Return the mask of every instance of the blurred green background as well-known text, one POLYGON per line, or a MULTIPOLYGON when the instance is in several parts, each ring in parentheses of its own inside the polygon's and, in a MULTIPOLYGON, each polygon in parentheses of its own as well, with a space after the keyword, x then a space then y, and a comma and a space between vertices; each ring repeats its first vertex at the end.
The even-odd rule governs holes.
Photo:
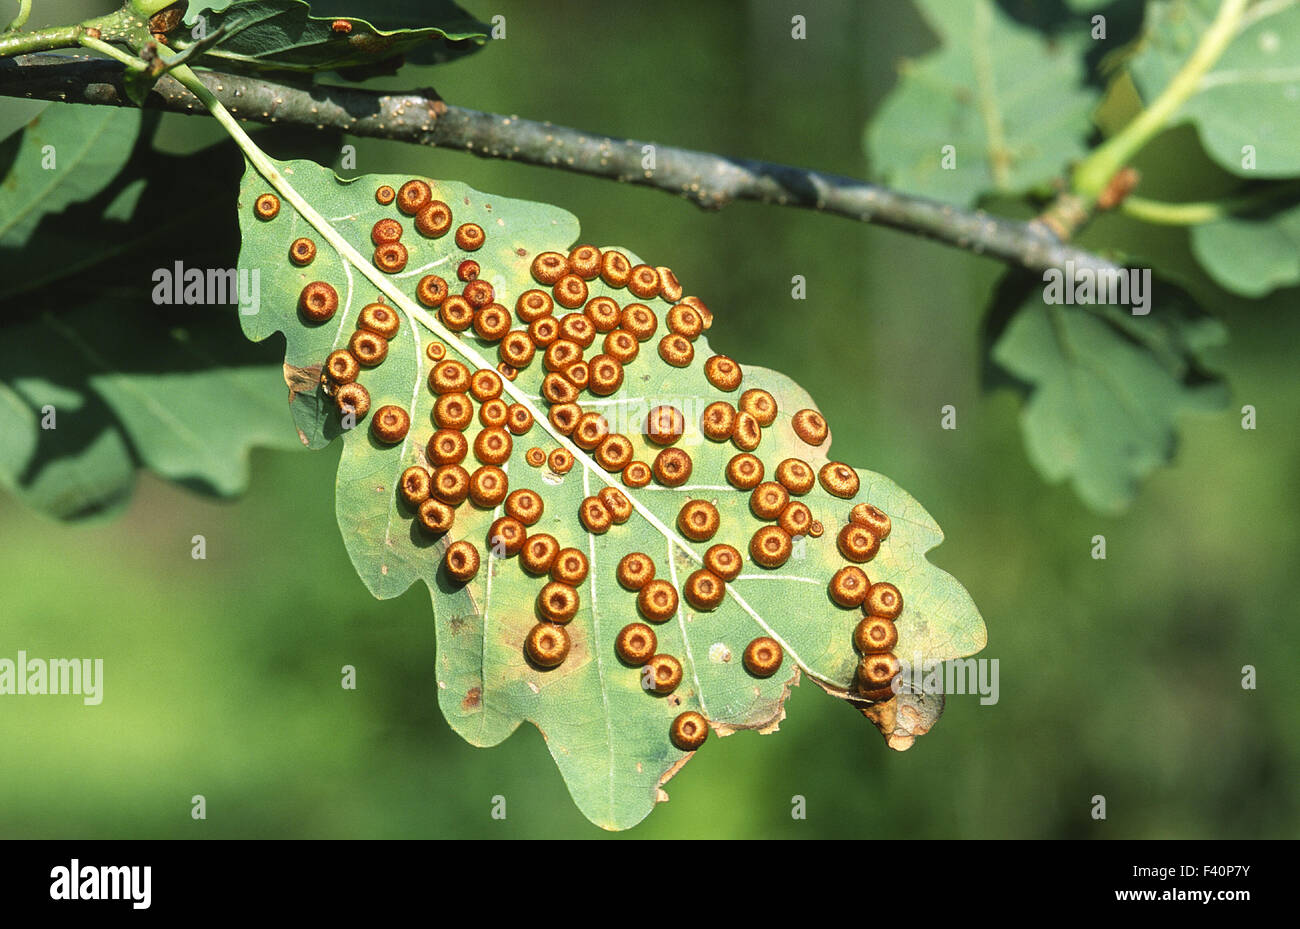
MULTIPOLYGON (((1157 472, 1123 518, 1090 514, 1067 486, 1046 486, 1027 462, 1017 424, 1021 401, 1010 391, 982 392, 982 311, 1002 266, 910 237, 812 213, 741 203, 713 215, 654 191, 443 151, 356 140, 358 172, 398 170, 459 179, 502 195, 552 201, 579 216, 586 241, 617 242, 665 262, 718 313, 710 344, 740 360, 784 370, 808 388, 834 427, 836 457, 889 474, 928 507, 948 536, 930 557, 969 587, 989 626, 987 657, 1001 660, 1000 703, 953 696, 939 725, 905 754, 891 752, 864 718, 807 682, 794 692, 778 735, 714 738, 668 786, 670 796, 629 837, 1293 837, 1300 833, 1300 638, 1295 627, 1300 589, 1300 392, 1296 290, 1254 303, 1226 297, 1186 268, 1232 336, 1216 360, 1234 392, 1228 412, 1186 419, 1175 465, 1157 472), (939 429, 941 405, 957 406, 958 430, 939 429), (1242 431, 1239 408, 1255 405, 1260 428, 1242 431), (789 299, 793 274, 806 276, 808 300, 789 299), (1241 689, 1242 665, 1258 668, 1258 690, 1241 689), (1090 558, 1092 536, 1107 536, 1108 560, 1090 558), (1107 821, 1090 818, 1093 795, 1107 797, 1107 821), (791 796, 807 798, 807 820, 791 820, 791 796)), ((375 602, 352 571, 332 515, 335 450, 253 455, 248 495, 220 503, 144 476, 125 516, 97 525, 59 526, 0 497, 0 656, 93 656, 105 659, 105 702, 86 708, 77 697, 0 698, 0 837, 599 837, 572 803, 536 729, 526 725, 497 749, 473 749, 450 731, 437 710, 431 606, 422 586, 393 601, 375 602), (191 820, 190 796, 206 796, 208 820, 191 820), (339 688, 342 665, 357 667, 357 691, 339 688), (190 559, 193 535, 207 536, 207 561, 190 559), (508 819, 490 818, 492 796, 507 797, 508 819)), ((494 1, 469 6, 478 17, 506 16, 507 39, 453 65, 387 80, 388 87, 434 86, 450 102, 623 136, 870 177, 861 129, 893 82, 898 58, 930 49, 934 41, 906 2, 623 3, 494 1), (792 14, 808 15, 808 39, 789 40, 792 14)), ((1183 232, 1154 236, 1122 219, 1107 219, 1089 238, 1139 240, 1177 263, 1187 250, 1183 232)), ((104 5, 46 1, 32 24, 72 21, 104 5)), ((1210 169, 1159 147, 1146 162, 1147 175, 1210 169)), ((199 118, 167 117, 179 145, 220 138, 199 118)), ((22 105, 0 100, 4 132, 28 117, 22 105)), ((279 361, 280 343, 265 344, 267 361, 279 361)))

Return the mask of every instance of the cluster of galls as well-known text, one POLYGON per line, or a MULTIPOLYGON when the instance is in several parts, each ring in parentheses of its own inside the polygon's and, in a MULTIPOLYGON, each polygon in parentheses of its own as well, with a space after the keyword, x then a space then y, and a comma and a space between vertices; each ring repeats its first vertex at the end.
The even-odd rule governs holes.
POLYGON ((833 575, 829 587, 830 598, 838 605, 847 609, 862 608, 863 616, 854 631, 853 644, 861 656, 857 670, 855 684, 859 694, 878 703, 894 697, 891 685, 900 670, 900 664, 893 650, 899 640, 895 622, 903 610, 903 598, 897 587, 887 582, 872 583, 865 572, 857 565, 873 558, 891 531, 891 520, 882 510, 870 504, 860 503, 851 508, 848 524, 839 533, 839 548, 845 559, 856 563, 842 567, 833 575))

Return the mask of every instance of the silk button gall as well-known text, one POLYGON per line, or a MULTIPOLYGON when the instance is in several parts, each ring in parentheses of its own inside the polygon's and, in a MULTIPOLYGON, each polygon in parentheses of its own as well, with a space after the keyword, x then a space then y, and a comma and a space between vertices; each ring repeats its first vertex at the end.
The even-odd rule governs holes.
POLYGON ((365 387, 359 383, 354 382, 339 386, 335 394, 335 403, 340 413, 345 416, 350 415, 358 420, 366 416, 370 408, 371 403, 369 393, 365 387))
POLYGON ((760 424, 752 414, 746 411, 740 411, 737 415, 735 424, 731 438, 734 446, 741 451, 751 452, 757 448, 761 441, 762 435, 760 424))
POLYGON ((793 430, 800 439, 809 445, 818 446, 824 443, 829 434, 827 423, 820 413, 811 409, 803 409, 796 412, 792 419, 793 430))
POLYGON ((683 337, 692 342, 699 336, 703 329, 702 320, 694 308, 684 304, 678 304, 670 309, 667 316, 666 323, 670 331, 683 337))
POLYGON ((705 363, 704 369, 707 380, 716 388, 725 392, 730 392, 735 390, 740 386, 742 379, 741 367, 732 359, 723 355, 716 355, 709 358, 705 363))
POLYGON ((413 216, 432 199, 432 192, 428 183, 417 179, 413 179, 404 183, 397 191, 396 202, 398 209, 403 213, 409 216, 413 216))
POLYGON ((738 550, 732 546, 724 543, 720 543, 709 547, 704 556, 704 564, 706 568, 726 582, 734 581, 743 567, 743 560, 738 550))
POLYGON ((673 367, 682 368, 689 366, 694 357, 694 349, 690 341, 678 334, 674 333, 665 336, 658 344, 658 353, 662 360, 673 367))
POLYGON ((562 475, 567 474, 574 464, 574 460, 572 454, 565 449, 561 448, 557 448, 552 450, 548 456, 548 466, 551 471, 558 475, 562 475))
POLYGON ((387 244, 399 242, 403 234, 403 228, 400 222, 390 217, 379 220, 372 226, 371 233, 372 244, 377 247, 387 244))
POLYGON ((661 405, 649 409, 643 431, 648 441, 661 446, 668 446, 674 444, 683 436, 685 429, 685 420, 683 412, 674 406, 661 405))
POLYGON ((676 614, 678 607, 678 595, 676 590, 667 580, 653 579, 643 584, 638 592, 637 604, 640 612, 650 622, 663 623, 676 614))
POLYGON ((660 285, 660 294, 667 302, 676 302, 680 300, 683 293, 683 289, 676 276, 669 267, 659 266, 654 270, 658 273, 660 285))
POLYGON ((775 674, 780 668, 783 662, 783 650, 779 643, 767 636, 754 639, 746 648, 743 657, 743 662, 746 669, 751 675, 760 678, 768 678, 775 674))
POLYGON ((385 405, 377 411, 371 422, 371 432, 375 439, 381 443, 391 445, 403 440, 409 430, 410 424, 410 417, 404 408, 393 405, 385 405))
POLYGON ((536 349, 533 342, 529 337, 527 333, 521 330, 515 330, 506 334, 499 344, 498 351, 501 361, 517 369, 527 367, 532 360, 536 349))
POLYGON ((633 460, 623 470, 622 477, 623 483, 627 486, 634 489, 645 487, 650 483, 653 477, 652 468, 644 462, 633 460))
POLYGON ((494 398, 483 403, 479 409, 479 422, 486 427, 504 427, 507 421, 508 411, 507 404, 499 398, 494 398))
MULTIPOLYGON (((515 436, 521 436, 527 433, 532 427, 534 423, 533 414, 522 404, 514 403, 507 408, 507 419, 506 426, 515 436)), ((536 463, 540 466, 540 461, 536 463)))
POLYGON ((297 238, 291 244, 289 251, 289 256, 292 263, 300 267, 308 265, 314 260, 317 250, 315 243, 310 238, 297 238))
POLYGON ((643 669, 642 682, 645 689, 650 692, 662 696, 672 693, 680 684, 683 676, 682 666, 675 657, 664 654, 658 654, 651 657, 643 669))
POLYGON ((889 687, 894 677, 898 675, 901 669, 900 662, 892 652, 864 655, 858 665, 856 684, 859 691, 865 694, 878 693, 889 687))
POLYGON ((872 559, 879 550, 879 540, 871 531, 857 524, 849 523, 841 529, 837 537, 837 545, 840 552, 846 560, 856 563, 864 563, 872 559))
POLYGON ((590 534, 601 534, 607 532, 613 523, 612 516, 602 501, 597 496, 590 496, 581 501, 579 508, 579 517, 583 526, 590 534))
POLYGON ((463 282, 472 282, 478 279, 481 272, 481 267, 478 262, 472 259, 466 259, 457 265, 457 278, 463 282))
POLYGON ((657 329, 657 318, 653 311, 646 305, 638 303, 633 303, 624 307, 620 319, 621 328, 631 333, 638 341, 643 342, 651 338, 657 329))
POLYGON ((511 492, 505 499, 505 510, 506 514, 518 520, 527 527, 535 524, 542 516, 544 508, 543 500, 537 492, 529 489, 520 489, 511 492))
POLYGON ((545 619, 553 623, 566 624, 574 618, 580 605, 580 598, 575 588, 564 583, 551 581, 545 584, 539 593, 536 602, 538 613, 545 619))
POLYGON ((568 271, 568 262, 565 256, 556 252, 544 252, 538 254, 531 263, 530 271, 534 279, 538 282, 548 286, 556 284, 568 271))
POLYGON ((626 256, 619 251, 606 251, 601 256, 600 276, 609 287, 617 289, 627 286, 632 267, 626 256))
POLYGON ((603 503, 610 514, 612 520, 615 525, 621 525, 627 522, 633 511, 633 506, 626 496, 616 488, 607 486, 598 491, 597 497, 603 503))
POLYGON ((717 509, 710 501, 700 500, 690 500, 683 505, 679 511, 677 522, 677 526, 682 535, 691 541, 702 542, 711 539, 720 526, 720 517, 717 509))
POLYGON ((437 466, 459 464, 466 456, 468 452, 468 441, 462 432, 448 429, 438 429, 430 438, 426 447, 426 456, 432 464, 437 466))
POLYGON ((433 308, 440 307, 449 295, 448 283, 441 277, 436 275, 426 275, 417 283, 416 294, 417 300, 426 307, 433 308))
POLYGON ((547 623, 539 623, 532 628, 526 638, 524 648, 529 661, 539 668, 549 670, 561 665, 569 653, 571 645, 568 634, 563 627, 547 623))
POLYGON ((722 579, 707 569, 695 570, 688 578, 683 588, 683 594, 688 603, 697 611, 711 611, 717 608, 723 601, 726 589, 722 579))
POLYGON ((764 467, 762 463, 756 456, 746 453, 734 455, 726 466, 726 477, 729 483, 738 490, 750 490, 758 486, 764 476, 764 467))
POLYGON ((473 323, 475 311, 472 305, 461 295, 451 295, 446 298, 439 308, 439 318, 445 326, 455 332, 461 332, 469 328, 473 323))
POLYGON ((659 295, 661 286, 660 278, 656 269, 644 264, 640 264, 631 269, 627 283, 627 287, 631 293, 640 299, 651 299, 659 295))
POLYGON ((495 372, 485 369, 476 370, 471 376, 469 388, 474 397, 481 401, 485 401, 500 397, 504 388, 500 378, 495 372))
POLYGON ((599 249, 591 245, 580 245, 572 249, 568 257, 568 265, 571 272, 585 281, 593 280, 600 275, 602 254, 599 249))
POLYGON ((612 395, 623 385, 624 373, 623 365, 615 358, 606 354, 601 354, 592 358, 588 366, 590 374, 589 388, 592 394, 602 397, 612 395))
POLYGON ((412 466, 404 470, 399 479, 398 486, 399 495, 407 506, 414 509, 430 496, 432 481, 429 472, 421 466, 412 466))
POLYGON ((528 537, 520 553, 520 562, 525 571, 534 575, 546 574, 550 569, 559 551, 558 541, 550 534, 540 533, 528 537))
POLYGON ((891 620, 895 619, 900 615, 903 608, 903 598, 897 587, 887 582, 879 582, 872 585, 868 591, 864 603, 864 611, 869 615, 877 616, 891 620))
POLYGON ((462 540, 453 543, 448 547, 444 556, 444 563, 448 576, 458 583, 466 583, 476 575, 480 565, 480 557, 477 548, 467 541, 462 540))
POLYGON ((763 568, 771 569, 779 567, 789 559, 793 548, 791 536, 783 529, 778 526, 764 526, 757 530, 751 538, 749 549, 751 560, 763 568))
POLYGON ((552 314, 553 310, 553 300, 549 293, 539 289, 530 289, 521 294, 516 301, 515 313, 523 323, 531 323, 536 320, 552 314))
POLYGON ((254 204, 254 213, 259 220, 266 221, 274 219, 280 211, 280 200, 275 194, 265 193, 257 197, 254 204))
POLYGON ((854 637, 854 645, 862 655, 890 652, 896 647, 898 639, 897 629, 892 621, 883 617, 869 616, 862 619, 855 628, 854 637))
POLYGON ((393 308, 381 303, 373 303, 365 306, 362 310, 359 318, 358 327, 375 333, 386 340, 391 340, 398 332, 400 325, 400 318, 393 308))
POLYGON ((381 336, 366 329, 357 329, 352 335, 349 341, 349 350, 363 367, 375 367, 381 364, 386 359, 388 351, 388 341, 381 336))
POLYGON ((526 528, 514 518, 504 516, 495 520, 489 527, 487 538, 494 552, 500 552, 503 557, 512 557, 518 554, 524 546, 527 537, 526 528))
POLYGON ((473 405, 467 394, 459 392, 442 394, 434 404, 433 417, 435 425, 440 429, 463 431, 470 425, 473 419, 473 405))
POLYGON ((553 580, 575 587, 583 583, 588 574, 589 566, 586 555, 577 548, 564 548, 558 552, 550 568, 550 575, 553 580))
POLYGON ((767 427, 774 423, 777 413, 777 404, 772 394, 765 390, 759 389, 750 389, 741 394, 738 404, 741 411, 746 412, 753 416, 760 426, 767 427))
POLYGON ((620 585, 631 591, 639 591, 655 577, 655 566, 653 560, 646 554, 639 552, 633 552, 624 556, 618 564, 616 571, 616 577, 620 585))
POLYGON ((408 261, 408 252, 405 246, 399 242, 393 242, 384 244, 376 248, 373 257, 373 262, 378 269, 389 274, 395 274, 404 269, 408 261))
POLYGON ((465 223, 458 227, 455 234, 455 241, 457 246, 464 251, 474 251, 481 248, 485 240, 485 233, 481 226, 475 223, 465 223))
POLYGON ((452 211, 446 203, 440 200, 432 200, 418 209, 415 215, 415 225, 418 232, 422 235, 429 238, 436 238, 445 235, 449 230, 453 220, 452 211))
POLYGON ((725 441, 730 438, 734 430, 737 411, 728 403, 724 401, 716 401, 706 406, 701 417, 701 430, 708 440, 719 442, 725 441))
POLYGON ((881 510, 873 505, 865 503, 855 504, 850 513, 850 521, 864 526, 870 530, 882 541, 889 536, 892 526, 890 517, 881 510))
POLYGON ((765 481, 754 488, 750 498, 750 509, 754 516, 761 520, 774 520, 778 518, 782 511, 789 502, 789 494, 785 487, 773 481, 765 481))
POLYGON ((322 323, 329 320, 337 311, 339 303, 337 291, 327 282, 316 281, 308 284, 302 289, 299 299, 299 310, 304 320, 313 323, 322 323))
POLYGON ((612 473, 622 471, 631 462, 633 454, 633 447, 631 441, 625 436, 621 434, 615 434, 606 437, 596 449, 595 456, 599 466, 612 473))
POLYGON ((810 509, 800 501, 792 501, 783 508, 778 518, 778 525, 792 536, 808 535, 813 521, 810 509))
POLYGON ((684 451, 677 448, 666 448, 661 451, 654 460, 652 468, 655 479, 664 486, 675 487, 685 484, 690 478, 693 467, 692 458, 684 451))
POLYGON ((396 191, 390 185, 381 185, 376 189, 375 196, 376 202, 385 206, 390 204, 396 199, 396 191))
POLYGON ((469 499, 477 506, 484 509, 492 509, 499 505, 506 497, 509 485, 507 476, 502 469, 494 465, 485 465, 475 470, 469 477, 469 499))
POLYGON ((508 460, 512 452, 512 437, 508 431, 500 427, 489 427, 481 430, 474 439, 473 445, 476 458, 482 463, 488 465, 501 465, 508 460))
POLYGON ((800 496, 809 493, 813 488, 816 482, 816 476, 810 465, 800 459, 788 458, 779 463, 775 472, 775 477, 791 494, 800 496))
POLYGON ((482 280, 473 280, 466 285, 461 293, 475 310, 483 309, 494 301, 495 293, 494 289, 488 281, 482 280))
POLYGON ((636 358, 639 352, 639 343, 633 334, 623 329, 615 329, 607 334, 602 345, 603 352, 624 365, 628 364, 636 358))
POLYGON ((468 497, 470 485, 470 475, 461 465, 445 465, 437 468, 433 475, 432 495, 450 506, 457 506, 468 497))
POLYGON ((708 733, 708 724, 705 718, 700 713, 693 711, 686 711, 676 717, 670 728, 670 740, 677 749, 684 752, 693 752, 699 749, 707 739, 708 733))
POLYGON ((862 604, 870 587, 869 577, 858 567, 850 565, 841 568, 832 576, 829 586, 829 595, 837 605, 847 608, 854 608, 862 604))
POLYGON ((841 498, 851 498, 859 492, 860 482, 857 473, 849 466, 841 462, 829 462, 820 469, 818 475, 821 485, 828 493, 841 498))
POLYGON ((454 522, 454 510, 447 504, 434 498, 428 498, 420 503, 417 512, 417 519, 423 529, 430 534, 439 535, 450 530, 454 522))
POLYGON ((590 299, 583 309, 583 315, 589 320, 596 331, 600 333, 607 333, 618 328, 621 314, 618 304, 611 298, 602 296, 590 299))
POLYGON ((582 414, 571 436, 575 444, 585 451, 590 451, 596 448, 609 434, 609 423, 603 415, 592 411, 582 414))
POLYGON ((335 386, 351 383, 356 380, 360 372, 360 366, 355 356, 346 350, 336 350, 327 356, 324 368, 328 378, 335 386))
POLYGON ((633 667, 640 667, 646 664, 656 652, 658 646, 656 633, 650 627, 642 623, 631 623, 621 629, 615 641, 615 652, 622 662, 633 667))

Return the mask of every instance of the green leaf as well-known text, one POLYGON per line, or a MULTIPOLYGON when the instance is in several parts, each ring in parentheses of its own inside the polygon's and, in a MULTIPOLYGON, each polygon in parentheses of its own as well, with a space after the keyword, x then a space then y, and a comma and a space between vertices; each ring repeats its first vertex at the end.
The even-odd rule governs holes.
POLYGON ((1228 217, 1193 227, 1190 234, 1192 250, 1201 266, 1221 287, 1249 297, 1263 297, 1275 289, 1300 283, 1300 205, 1293 205, 1263 217, 1228 217))
POLYGON ((139 467, 196 490, 224 496, 240 493, 247 487, 249 454, 254 446, 292 448, 298 445, 285 429, 281 371, 239 336, 232 314, 191 307, 166 311, 142 301, 127 309, 120 301, 94 300, 72 307, 34 298, 42 307, 33 319, 5 325, 0 351, 0 431, 7 439, 0 451, 0 484, 29 506, 64 520, 115 514, 129 499, 139 467))
POLYGON ((1070 480, 1083 502, 1101 513, 1120 513, 1130 505, 1142 479, 1174 456, 1178 416, 1186 412, 1218 410, 1228 398, 1223 385, 1201 367, 1200 353, 1226 338, 1222 324, 1202 314, 1188 296, 1171 283, 1153 278, 1154 303, 1148 316, 1133 316, 1125 306, 1089 304, 1071 306, 1045 302, 1043 282, 1009 273, 994 303, 1014 312, 992 346, 992 359, 1026 385, 1029 396, 1020 421, 1030 459, 1048 482, 1070 480))
MULTIPOLYGON (((1248 6, 1236 36, 1174 119, 1190 121, 1196 126, 1207 153, 1226 170, 1236 175, 1254 178, 1280 178, 1300 175, 1300 121, 1295 118, 1296 99, 1300 96, 1300 3, 1261 2, 1248 6), (1244 146, 1254 147, 1254 162, 1245 160, 1244 146)), ((1154 0, 1149 5, 1142 44, 1130 64, 1131 75, 1144 100, 1148 103, 1161 93, 1188 58, 1220 8, 1219 0, 1154 0)))
POLYGON ((898 85, 886 98, 867 129, 866 144, 874 169, 892 186, 952 203, 970 205, 985 193, 1022 193, 1058 176, 1069 161, 1083 155, 1091 128, 1089 115, 1097 100, 1096 90, 1085 85, 1084 55, 1089 44, 1087 20, 1078 18, 1074 27, 1049 40, 1036 30, 1013 20, 992 0, 953 3, 948 0, 917 0, 925 19, 941 40, 941 48, 918 60, 904 63, 898 85), (946 146, 954 147, 955 167, 943 166, 946 146))
MULTIPOLYGON (((455 224, 474 221, 486 231, 486 245, 470 254, 456 247, 452 235, 426 239, 400 211, 375 202, 380 184, 400 188, 408 177, 371 175, 347 183, 311 161, 274 162, 281 209, 272 221, 254 217, 253 202, 273 186, 250 165, 240 194, 241 266, 260 268, 265 294, 261 315, 243 318, 247 335, 258 340, 283 332, 287 365, 311 388, 328 353, 347 346, 364 305, 380 300, 400 310, 401 323, 383 363, 360 374, 371 399, 369 419, 350 431, 319 388, 300 393, 293 402, 299 427, 315 446, 343 437, 335 500, 338 522, 357 572, 377 598, 396 597, 420 580, 431 589, 438 640, 437 673, 442 710, 455 730, 476 746, 496 745, 526 720, 538 726, 582 813, 606 829, 626 828, 640 821, 663 796, 660 787, 689 756, 669 742, 669 725, 684 710, 702 712, 718 733, 777 727, 789 688, 804 674, 875 713, 892 744, 903 749, 937 711, 884 719, 879 708, 850 693, 858 660, 851 638, 862 612, 838 607, 828 598, 828 580, 844 562, 835 540, 854 502, 871 501, 892 517, 892 531, 866 569, 872 581, 896 583, 905 598, 896 653, 909 659, 945 659, 974 654, 985 645, 985 628, 966 590, 923 556, 943 538, 938 526, 917 502, 887 477, 859 469, 860 491, 850 500, 831 496, 819 485, 801 499, 825 528, 820 538, 801 537, 790 560, 778 570, 747 563, 717 610, 695 609, 683 597, 679 612, 657 628, 659 651, 679 657, 686 673, 673 695, 655 698, 642 690, 639 670, 622 664, 613 650, 618 630, 639 618, 635 596, 616 582, 616 565, 625 554, 640 550, 655 560, 657 574, 680 591, 710 544, 725 542, 744 553, 760 522, 749 510, 749 495, 730 487, 723 472, 736 447, 704 438, 697 425, 705 403, 739 398, 711 386, 702 366, 714 352, 703 335, 694 344, 694 361, 680 369, 664 363, 657 349, 670 303, 645 299, 659 318, 658 331, 623 368, 623 387, 610 397, 582 394, 579 402, 630 439, 638 461, 652 462, 657 452, 642 433, 648 407, 667 404, 682 410, 688 429, 677 444, 694 462, 687 486, 631 488, 575 446, 547 420, 541 354, 504 385, 505 399, 533 410, 534 426, 514 441, 505 469, 510 490, 536 490, 546 510, 529 534, 545 533, 588 556, 591 571, 578 589, 580 608, 567 628, 573 648, 561 666, 546 672, 528 663, 522 649, 544 581, 523 571, 518 559, 493 556, 488 527, 503 511, 462 502, 447 536, 427 535, 397 493, 399 477, 408 467, 429 465, 426 445, 434 431, 427 348, 434 341, 472 370, 494 367, 499 346, 474 334, 456 335, 411 296, 423 276, 434 272, 456 285, 460 260, 473 257, 507 311, 534 282, 529 267, 542 250, 568 251, 580 234, 576 218, 556 207, 483 194, 457 182, 430 181, 434 197, 452 206, 455 224), (629 520, 600 535, 587 532, 578 519, 581 502, 607 486, 617 486, 635 508, 629 520), (401 221, 409 264, 388 276, 372 265, 371 227, 384 217, 401 221), (679 509, 691 498, 715 502, 722 526, 709 543, 688 542, 676 530, 679 509), (776 676, 757 679, 741 666, 746 645, 763 634, 782 642, 786 660, 776 676), (334 286, 340 306, 328 323, 308 326, 296 310, 301 290, 317 280, 334 286), (449 579, 442 555, 452 540, 468 540, 483 557, 478 574, 463 587, 449 579), (385 404, 408 411, 412 428, 399 444, 383 446, 368 427, 385 404), (526 462, 525 450, 563 448, 577 454, 573 469, 562 475, 526 462), (310 237, 318 247, 314 261, 300 270, 287 257, 291 241, 310 237)), ((784 458, 801 458, 816 470, 826 461, 830 440, 810 446, 793 432, 792 415, 816 405, 793 381, 775 371, 745 366, 742 389, 767 389, 780 410, 756 451, 770 475, 784 458)), ((589 284, 589 297, 609 296, 622 306, 635 299, 597 279, 589 284)), ((465 432, 472 446, 482 427, 476 420, 465 432)), ((472 450, 463 467, 480 467, 472 450)))
POLYGON ((349 16, 311 15, 314 7, 303 0, 237 0, 217 10, 214 2, 191 3, 183 24, 173 32, 169 42, 179 51, 197 43, 192 29, 201 15, 206 36, 221 35, 203 54, 203 65, 255 71, 266 70, 313 72, 360 69, 366 77, 376 66, 385 67, 396 58, 422 63, 448 61, 480 49, 487 41, 487 28, 449 0, 438 0, 420 6, 419 21, 429 24, 418 28, 380 29, 365 20, 349 16))
MULTIPOLYGON (((238 161, 228 149, 210 149, 185 158, 162 156, 150 147, 156 116, 142 117, 138 111, 56 104, 3 143, 4 182, 0 185, 0 301, 0 432, 7 440, 0 452, 0 484, 33 507, 65 520, 112 513, 128 500, 140 466, 204 492, 230 495, 246 486, 248 453, 253 446, 295 447, 282 406, 273 397, 284 385, 282 365, 241 338, 233 313, 210 308, 156 306, 151 299, 151 273, 181 252, 149 253, 163 238, 174 246, 186 244, 185 224, 196 225, 201 244, 231 244, 225 263, 234 257, 228 206, 210 223, 210 202, 194 195, 189 179, 198 175, 235 184, 238 161), (184 196, 189 208, 180 215, 170 208, 184 196)), ((214 254, 199 249, 186 256, 209 262, 214 254)))

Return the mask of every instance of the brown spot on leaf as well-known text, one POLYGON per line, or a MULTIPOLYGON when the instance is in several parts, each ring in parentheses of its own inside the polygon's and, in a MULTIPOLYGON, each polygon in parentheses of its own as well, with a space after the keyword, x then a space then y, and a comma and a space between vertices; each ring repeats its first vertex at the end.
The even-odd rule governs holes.
POLYGON ((286 363, 283 367, 283 377, 290 391, 289 402, 293 402, 297 394, 303 394, 314 393, 320 383, 321 365, 315 365, 303 367, 290 365, 286 363))
POLYGON ((475 686, 469 689, 465 697, 461 703, 461 709, 468 712, 477 708, 481 705, 482 687, 475 686))

